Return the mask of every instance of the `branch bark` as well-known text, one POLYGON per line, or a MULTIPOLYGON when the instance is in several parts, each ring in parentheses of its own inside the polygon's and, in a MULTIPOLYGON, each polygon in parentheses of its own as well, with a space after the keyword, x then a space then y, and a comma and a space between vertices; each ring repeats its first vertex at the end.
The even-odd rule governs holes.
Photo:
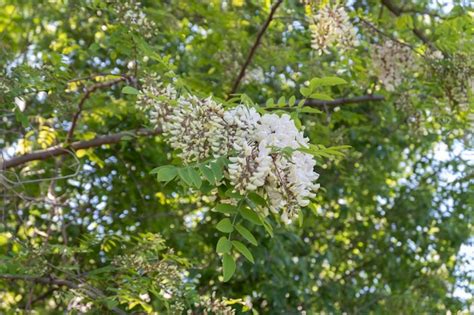
POLYGON ((57 156, 65 155, 73 151, 94 147, 98 147, 105 144, 114 144, 119 142, 124 136, 153 136, 161 133, 161 129, 159 128, 153 130, 143 129, 102 136, 97 137, 91 140, 74 142, 68 145, 60 145, 41 150, 35 151, 24 155, 18 156, 2 162, 0 162, 0 170, 3 170, 21 165, 31 161, 40 160, 45 160, 57 156))
MULTIPOLYGON (((330 101, 315 99, 307 99, 303 106, 307 106, 317 108, 322 108, 327 111, 327 106, 335 107, 341 105, 356 104, 360 103, 384 101, 385 97, 382 95, 375 95, 369 94, 371 95, 356 96, 358 97, 342 98, 334 99, 330 101)), ((297 107, 283 106, 285 107, 268 107, 267 110, 278 110, 293 109, 297 107)), ((294 104, 299 104, 300 100, 296 100, 294 104)), ((265 104, 259 104, 263 107, 265 107, 265 104)))
POLYGON ((68 143, 72 140, 75 129, 76 126, 84 105, 85 101, 90 97, 92 93, 99 89, 110 87, 120 82, 128 80, 128 77, 122 75, 122 77, 109 81, 95 84, 90 87, 86 89, 84 94, 80 100, 78 106, 78 108, 73 117, 71 122, 71 126, 67 134, 65 142, 68 143))
MULTIPOLYGON (((104 293, 98 289, 83 283, 79 284, 69 280, 56 278, 52 276, 46 277, 27 275, 1 274, 0 275, 0 279, 15 281, 24 281, 49 285, 65 286, 71 289, 81 290, 90 298, 94 300, 102 299, 106 297, 104 293)), ((126 315, 126 312, 117 307, 112 307, 111 310, 118 314, 122 315, 126 315)))
POLYGON ((230 92, 229 93, 227 98, 231 98, 229 97, 236 92, 245 74, 246 69, 250 64, 257 49, 265 32, 269 26, 278 7, 282 4, 283 0, 278 0, 271 8, 270 14, 257 35, 256 41, 254 43, 249 52, 245 62, 242 67, 234 83, 230 92))
POLYGON ((385 100, 385 97, 381 95, 363 95, 365 96, 360 96, 349 98, 343 98, 335 99, 331 101, 327 101, 315 99, 307 99, 304 105, 307 106, 313 107, 328 106, 336 106, 348 104, 362 103, 366 102, 381 101, 385 100))
MULTIPOLYGON (((390 0, 381 0, 381 3, 391 12, 396 16, 400 16, 404 13, 403 9, 402 9, 398 7, 390 0)), ((431 48, 434 49, 436 48, 433 44, 425 35, 421 30, 413 26, 412 31, 416 37, 417 36, 424 44, 425 44, 431 48)))

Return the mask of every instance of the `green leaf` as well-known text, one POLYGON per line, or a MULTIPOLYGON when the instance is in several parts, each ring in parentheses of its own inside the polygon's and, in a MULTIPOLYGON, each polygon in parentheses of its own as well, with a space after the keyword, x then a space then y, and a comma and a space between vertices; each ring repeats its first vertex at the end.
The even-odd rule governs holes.
POLYGON ((130 94, 135 95, 139 94, 139 91, 135 88, 130 86, 126 86, 122 88, 121 92, 124 94, 130 94))
POLYGON ((223 254, 225 253, 229 253, 232 247, 232 243, 224 236, 222 236, 218 241, 217 245, 216 246, 216 252, 219 253, 223 254))
POLYGON ((300 89, 300 93, 305 97, 307 97, 312 93, 312 89, 307 87, 301 87, 300 89))
POLYGON ((223 277, 224 277, 223 281, 226 282, 230 280, 235 272, 236 268, 236 264, 232 256, 228 254, 224 254, 223 261, 223 277))
POLYGON ((235 214, 238 212, 237 207, 229 204, 218 204, 214 209, 214 211, 219 212, 226 214, 235 214))
POLYGON ((17 121, 21 123, 21 125, 25 128, 29 126, 29 123, 28 116, 24 114, 17 108, 15 110, 15 116, 17 121))
POLYGON ((249 194, 248 192, 247 198, 251 200, 257 205, 262 206, 266 206, 267 204, 266 200, 258 194, 254 192, 250 192, 249 194))
POLYGON ((201 173, 206 179, 209 183, 214 184, 215 182, 215 178, 213 173, 211 169, 210 169, 206 166, 200 165, 199 168, 201 172, 201 173))
POLYGON ((189 173, 189 168, 185 167, 186 168, 179 168, 178 170, 178 174, 183 182, 189 186, 193 186, 194 182, 189 173))
POLYGON ((274 236, 273 232, 273 228, 270 223, 269 223, 267 219, 264 219, 263 221, 263 225, 267 233, 272 237, 274 236))
POLYGON ((213 173, 214 177, 217 180, 215 181, 220 181, 223 177, 223 165, 217 162, 212 162, 214 163, 210 163, 211 169, 213 173))
POLYGON ((286 98, 283 96, 281 96, 278 100, 277 104, 278 104, 279 107, 282 107, 286 105, 286 101, 285 103, 286 98))
POLYGON ((229 218, 224 218, 216 225, 216 229, 217 229, 222 232, 227 233, 229 233, 233 231, 234 229, 232 224, 229 218))
POLYGON ((288 103, 289 107, 290 107, 294 106, 296 101, 296 97, 294 95, 290 97, 288 103))
POLYGON ((299 101, 297 105, 297 107, 303 107, 306 102, 306 101, 307 100, 303 99, 299 101))
POLYGON ((223 194, 227 197, 232 198, 238 200, 240 200, 244 197, 238 193, 232 190, 234 189, 231 188, 229 189, 223 194))
POLYGON ((301 111, 299 112, 304 113, 310 113, 319 114, 323 112, 319 110, 318 109, 307 106, 305 106, 299 110, 301 111))
POLYGON ((298 112, 299 110, 295 111, 290 114, 290 116, 294 122, 296 127, 301 130, 302 124, 299 118, 299 114, 298 112))
POLYGON ((240 235, 253 245, 257 247, 258 243, 256 239, 250 231, 246 228, 240 224, 237 224, 236 229, 240 235))
POLYGON ((92 52, 95 52, 100 49, 100 46, 96 43, 92 43, 89 47, 88 49, 92 52))
POLYGON ((412 29, 414 24, 413 21, 412 17, 409 15, 401 15, 400 17, 396 18, 395 23, 395 24, 398 28, 405 29, 412 29))
POLYGON ((232 243, 234 247, 239 252, 252 263, 254 263, 254 259, 253 256, 248 248, 242 243, 238 241, 232 241, 232 243))
POLYGON ((303 227, 304 222, 304 218, 303 213, 300 209, 298 217, 299 227, 303 227))
POLYGON ((199 174, 194 168, 190 167, 188 168, 188 172, 189 174, 191 179, 194 186, 199 189, 201 187, 202 183, 202 182, 201 178, 199 174))
POLYGON ((347 84, 347 80, 346 82, 344 79, 332 76, 328 76, 330 77, 317 78, 313 78, 310 82, 310 86, 313 90, 315 87, 324 86, 332 86, 336 85, 347 84))
POLYGON ((172 180, 176 177, 178 173, 178 169, 174 166, 170 165, 166 165, 154 169, 149 173, 152 174, 157 174, 157 177, 158 181, 167 182, 171 181, 172 180))
POLYGON ((205 194, 209 194, 215 187, 215 186, 205 181, 204 181, 201 186, 200 189, 201 192, 205 194))
POLYGON ((315 93, 311 94, 310 98, 315 99, 317 99, 327 101, 331 101, 334 99, 329 96, 329 95, 321 93, 315 93))
POLYGON ((248 208, 244 207, 240 209, 240 213, 242 216, 242 217, 251 222, 257 225, 262 225, 260 218, 256 212, 248 208))

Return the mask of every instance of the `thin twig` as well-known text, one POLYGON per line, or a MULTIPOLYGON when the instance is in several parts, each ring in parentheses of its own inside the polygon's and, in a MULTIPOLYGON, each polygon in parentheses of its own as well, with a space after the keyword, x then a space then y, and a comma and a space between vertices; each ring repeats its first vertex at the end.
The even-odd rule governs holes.
POLYGON ((405 46, 411 49, 412 51, 417 52, 413 46, 407 43, 403 42, 388 34, 378 28, 368 21, 360 17, 359 16, 359 20, 366 26, 373 31, 389 39, 394 42, 398 43, 400 45, 405 46))
POLYGON ((278 0, 271 8, 270 13, 267 19, 261 28, 254 43, 249 52, 245 62, 240 70, 239 74, 234 82, 233 86, 227 97, 230 98, 237 90, 242 80, 245 75, 245 71, 250 64, 257 49, 265 32, 270 24, 276 11, 283 1, 284 0, 278 0))
MULTIPOLYGON (((402 9, 398 7, 390 0, 381 0, 381 2, 386 8, 396 16, 400 16, 404 13, 402 9)), ((436 48, 433 44, 425 35, 422 31, 414 26, 412 29, 413 34, 416 36, 425 44, 431 48, 435 50, 436 50, 436 48)))
POLYGON ((85 92, 78 104, 78 108, 73 117, 71 122, 71 126, 67 134, 65 142, 67 144, 72 140, 75 129, 76 126, 84 105, 85 101, 90 97, 92 93, 99 89, 106 88, 110 87, 120 82, 128 80, 128 77, 122 75, 122 77, 109 81, 95 84, 85 90, 85 92))
MULTIPOLYGON (((309 99, 305 100, 304 106, 319 108, 324 108, 324 106, 333 106, 333 107, 341 105, 352 104, 371 102, 375 102, 384 101, 385 97, 382 95, 372 94, 368 94, 370 95, 366 95, 348 98, 342 98, 334 99, 330 101, 315 99, 309 99)), ((283 109, 292 109, 298 107, 292 107, 286 106, 284 107, 273 107, 267 109, 276 109, 274 110, 283 109)), ((295 104, 297 104, 301 101, 296 99, 295 104)))
POLYGON ((325 106, 323 105, 330 106, 336 106, 348 104, 352 104, 369 102, 376 101, 384 101, 385 97, 381 95, 375 95, 369 94, 371 95, 366 95, 349 98, 340 98, 329 101, 314 99, 309 99, 303 104, 306 106, 314 107, 325 106))
MULTIPOLYGON (((85 141, 79 141, 71 143, 68 148, 74 151, 87 148, 98 147, 105 144, 114 144, 119 142, 123 137, 130 136, 151 136, 161 134, 161 129, 157 128, 156 130, 142 129, 134 131, 120 132, 120 133, 102 136, 97 137, 91 140, 85 141)), ((24 155, 18 156, 2 162, 0 162, 0 171, 27 163, 28 162, 38 160, 45 160, 57 156, 68 154, 69 151, 60 145, 48 148, 49 149, 35 151, 24 155)))

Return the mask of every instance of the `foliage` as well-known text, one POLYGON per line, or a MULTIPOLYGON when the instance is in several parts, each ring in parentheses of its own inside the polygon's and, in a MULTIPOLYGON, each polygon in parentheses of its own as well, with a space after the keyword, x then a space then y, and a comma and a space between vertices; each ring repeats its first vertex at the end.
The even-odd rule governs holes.
MULTIPOLYGON (((472 161, 466 153, 472 138, 473 30, 472 7, 458 0, 448 9, 433 1, 356 1, 346 2, 281 0, 183 1, 34 1, 0 0, 0 134, 1 225, 0 230, 0 313, 34 310, 39 313, 113 313, 227 314, 248 312, 278 314, 313 313, 422 313, 467 312, 473 301, 473 273, 468 273, 460 249, 473 241, 472 161), (315 160, 321 188, 307 202, 300 202, 291 224, 272 205, 277 198, 262 186, 240 190, 231 175, 231 166, 242 157, 239 147, 204 156, 191 155, 198 145, 179 146, 185 139, 169 131, 181 129, 179 115, 167 116, 172 110, 182 112, 180 102, 192 103, 190 115, 208 107, 223 115, 243 106, 260 117, 273 117, 275 131, 288 133, 281 122, 286 121, 311 142, 296 146, 267 145, 268 155, 291 162, 295 174, 302 165, 291 160, 296 152, 315 160), (331 10, 336 10, 341 20, 331 24, 331 10), (455 294, 460 288, 469 293, 467 298, 455 294)), ((207 143, 210 118, 197 131, 197 138, 207 143)), ((253 153, 263 148, 245 137, 253 153)), ((224 126, 213 137, 230 132, 224 126)))

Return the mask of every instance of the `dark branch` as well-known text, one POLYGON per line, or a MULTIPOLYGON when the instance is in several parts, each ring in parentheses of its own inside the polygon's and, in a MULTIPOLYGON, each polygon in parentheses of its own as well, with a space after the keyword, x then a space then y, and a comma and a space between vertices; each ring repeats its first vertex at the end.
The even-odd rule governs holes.
POLYGON ((327 106, 336 106, 348 104, 362 103, 376 101, 381 101, 385 100, 384 96, 380 95, 363 95, 365 96, 361 96, 349 98, 342 98, 336 99, 329 101, 314 99, 309 99, 303 104, 306 106, 314 107, 327 106))
POLYGON ((90 97, 92 93, 99 89, 106 88, 110 87, 122 81, 128 80, 127 76, 122 76, 122 77, 109 81, 95 84, 90 87, 86 89, 84 94, 80 100, 78 106, 78 108, 72 119, 70 128, 67 134, 66 138, 65 143, 69 143, 73 138, 74 131, 83 108, 85 101, 90 97))
POLYGON ((73 151, 94 147, 98 147, 105 144, 114 144, 119 142, 124 136, 150 136, 160 134, 162 130, 158 129, 154 130, 140 129, 141 130, 124 132, 115 134, 100 136, 94 139, 86 141, 80 141, 74 142, 67 146, 58 145, 44 150, 39 150, 34 152, 9 159, 0 163, 0 170, 4 170, 10 168, 24 164, 31 161, 40 160, 45 160, 57 156, 65 155, 73 151))
MULTIPOLYGON (((381 3, 391 12, 396 16, 400 16, 404 13, 403 9, 400 8, 393 4, 391 0, 381 0, 381 3)), ((428 46, 433 49, 435 49, 434 45, 433 44, 425 35, 421 30, 413 26, 412 31, 422 42, 428 46)))
POLYGON ((236 92, 242 80, 245 75, 245 71, 250 64, 257 49, 265 32, 270 24, 277 9, 281 4, 284 0, 278 0, 271 8, 270 14, 257 35, 256 41, 254 43, 249 52, 245 62, 242 67, 235 81, 231 90, 228 95, 228 98, 236 92))
POLYGON ((397 43, 402 46, 405 46, 409 48, 413 51, 416 52, 416 50, 410 44, 403 42, 400 41, 394 37, 390 35, 379 29, 371 23, 366 20, 363 18, 359 17, 359 19, 365 26, 369 28, 369 30, 373 31, 378 34, 387 38, 397 43))
MULTIPOLYGON (((79 141, 71 143, 69 146, 56 146, 43 150, 34 151, 34 152, 9 159, 0 164, 0 170, 3 170, 21 165, 31 161, 40 160, 45 160, 57 156, 65 155, 71 152, 71 150, 75 151, 81 149, 85 149, 93 147, 98 147, 104 144, 111 144, 118 143, 124 136, 149 136, 156 135, 161 133, 161 129, 153 130, 143 129, 136 131, 129 131, 110 135, 100 136, 94 139, 86 141, 79 141)), ((335 106, 368 102, 381 101, 385 99, 383 95, 365 95, 351 98, 341 98, 328 101, 313 99, 307 99, 304 105, 312 107, 331 106, 335 106)))
MULTIPOLYGON (((52 276, 46 277, 27 275, 1 274, 0 275, 0 279, 10 280, 15 281, 24 281, 49 285, 54 285, 63 286, 67 287, 71 289, 82 290, 90 299, 96 300, 103 299, 105 296, 103 292, 96 288, 90 286, 84 283, 78 284, 74 282, 69 280, 56 278, 52 276)), ((111 310, 118 314, 125 315, 128 314, 117 307, 112 307, 111 310)))

